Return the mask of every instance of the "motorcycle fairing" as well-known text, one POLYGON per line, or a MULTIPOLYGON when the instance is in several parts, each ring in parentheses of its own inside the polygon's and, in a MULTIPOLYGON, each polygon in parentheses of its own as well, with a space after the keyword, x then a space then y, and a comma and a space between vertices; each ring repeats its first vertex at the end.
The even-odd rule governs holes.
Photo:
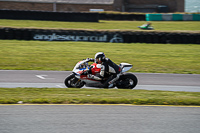
POLYGON ((81 82, 82 81, 87 83, 86 86, 89 87, 97 87, 102 85, 101 81, 99 81, 92 79, 88 78, 87 75, 80 75, 81 82))
POLYGON ((101 64, 92 63, 94 64, 91 65, 92 67, 91 71, 93 75, 97 75, 95 74, 100 73, 101 69, 101 64))

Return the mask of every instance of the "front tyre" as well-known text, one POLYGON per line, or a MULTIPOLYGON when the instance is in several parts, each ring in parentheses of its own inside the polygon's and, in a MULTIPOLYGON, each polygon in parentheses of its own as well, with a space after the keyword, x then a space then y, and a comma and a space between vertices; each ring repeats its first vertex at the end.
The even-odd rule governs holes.
POLYGON ((69 88, 80 88, 84 86, 84 83, 80 80, 77 78, 76 78, 74 73, 73 73, 67 77, 64 82, 65 86, 69 88))
POLYGON ((138 81, 137 77, 133 74, 131 73, 125 73, 125 74, 121 76, 117 82, 116 86, 118 87, 116 88, 123 89, 132 89, 137 85, 138 81))

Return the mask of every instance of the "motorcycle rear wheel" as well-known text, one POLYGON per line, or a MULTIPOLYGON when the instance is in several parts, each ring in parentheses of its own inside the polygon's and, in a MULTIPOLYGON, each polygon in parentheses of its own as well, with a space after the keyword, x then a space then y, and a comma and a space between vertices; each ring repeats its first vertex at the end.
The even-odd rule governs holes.
POLYGON ((64 82, 65 86, 69 88, 80 88, 84 86, 84 83, 74 76, 76 75, 72 73, 72 74, 67 77, 64 82))
POLYGON ((137 85, 138 81, 137 77, 133 74, 131 73, 125 73, 125 74, 121 76, 117 82, 116 86, 118 87, 116 88, 123 89, 132 89, 137 85))

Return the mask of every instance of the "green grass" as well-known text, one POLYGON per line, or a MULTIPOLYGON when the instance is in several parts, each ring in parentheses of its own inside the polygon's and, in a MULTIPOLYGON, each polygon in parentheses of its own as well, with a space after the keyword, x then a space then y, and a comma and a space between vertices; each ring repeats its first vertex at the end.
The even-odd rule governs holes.
POLYGON ((0 40, 0 69, 21 70, 72 70, 77 62, 88 57, 93 59, 96 52, 103 51, 106 55, 108 57, 116 63, 126 62, 134 65, 133 68, 129 71, 134 72, 161 73, 177 73, 196 74, 200 74, 200 45, 190 44, 141 44, 111 43, 85 42, 64 42, 36 41, 28 41, 6 40, 0 40))
MULTIPOLYGON (((0 40, 0 69, 3 70, 9 69, 14 70, 72 70, 75 64, 79 61, 88 57, 93 58, 95 53, 101 51, 105 52, 106 56, 112 59, 116 63, 126 62, 133 64, 133 68, 129 71, 134 72, 161 73, 175 73, 200 74, 200 45, 188 44, 144 44, 109 43, 85 42, 59 42, 37 41, 0 40)), ((181 92, 159 91, 136 90, 94 89, 49 88, 0 88, 0 104, 13 104, 23 100, 23 103, 53 103, 57 104, 61 103, 78 104, 90 103, 99 104, 114 104, 159 105, 200 105, 200 99, 199 101, 200 93, 198 92, 181 92)), ((5 27, 17 27, 21 28, 25 27, 42 28, 51 28, 64 29, 62 28, 84 29, 113 30, 117 29, 122 30, 140 30, 136 27, 147 22, 144 21, 101 21, 97 23, 69 22, 38 21, 26 20, 4 20, 0 19, 0 26, 5 27)), ((189 32, 200 32, 200 22, 157 22, 151 22, 157 31, 177 31, 177 30, 189 32)))
POLYGON ((15 104, 19 102, 19 101, 23 101, 23 103, 35 103, 33 104, 40 103, 45 103, 50 104, 48 103, 59 104, 124 104, 147 105, 195 105, 199 106, 200 104, 200 92, 181 92, 159 91, 136 90, 108 89, 88 89, 56 88, 0 88, 0 104, 15 104))
MULTIPOLYGON (((54 28, 61 29, 65 28, 80 29, 94 29, 103 30, 101 29, 108 30, 118 29, 121 30, 140 30, 140 29, 136 27, 148 22, 144 21, 108 21, 100 20, 99 23, 95 22, 66 22, 48 21, 44 21, 24 20, 14 20, 0 19, 0 26, 5 27, 18 27, 23 28, 21 27, 42 28, 54 28)), ((197 21, 152 21, 152 25, 156 30, 157 31, 178 31, 176 30, 185 31, 189 31, 194 32, 192 31, 200 32, 200 23, 197 21)))

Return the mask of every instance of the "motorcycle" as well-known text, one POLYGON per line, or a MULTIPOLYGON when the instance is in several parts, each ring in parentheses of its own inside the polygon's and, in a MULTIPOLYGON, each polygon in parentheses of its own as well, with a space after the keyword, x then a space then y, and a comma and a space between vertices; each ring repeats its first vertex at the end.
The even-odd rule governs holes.
MULTIPOLYGON (((85 72, 90 70, 92 74, 96 76, 100 74, 101 68, 101 64, 98 64, 94 63, 90 65, 88 64, 88 60, 82 60, 77 63, 73 69, 72 74, 71 74, 66 78, 64 82, 67 88, 80 88, 84 86, 84 85, 87 87, 95 87, 100 88, 107 79, 106 78, 103 80, 96 80, 89 78, 88 77, 86 72, 85 74, 85 72)), ((120 76, 118 80, 114 82, 114 86, 112 87, 116 87, 122 89, 132 89, 137 85, 138 81, 137 77, 134 74, 130 73, 124 73, 126 72, 132 68, 132 65, 128 63, 122 63, 118 65, 121 69, 121 71, 120 76)))

